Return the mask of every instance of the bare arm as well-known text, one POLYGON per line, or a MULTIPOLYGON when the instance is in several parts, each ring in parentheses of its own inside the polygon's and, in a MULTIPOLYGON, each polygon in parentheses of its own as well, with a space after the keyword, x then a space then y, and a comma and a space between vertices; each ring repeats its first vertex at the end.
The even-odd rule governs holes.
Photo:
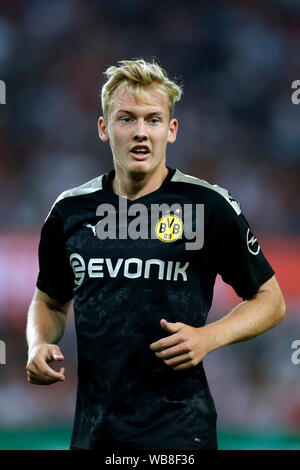
POLYGON ((47 364, 53 360, 63 360, 64 358, 57 344, 63 335, 66 323, 68 311, 72 302, 62 304, 48 296, 48 295, 37 288, 28 311, 26 334, 28 346, 28 352, 27 373, 29 382, 35 384, 48 384, 56 382, 59 380, 65 380, 64 373, 64 368, 61 368, 59 372, 55 371, 47 364))
POLYGON ((286 307, 279 285, 274 275, 272 278, 262 285, 254 296, 244 301, 237 306, 227 315, 221 319, 215 322, 199 328, 195 328, 180 322, 172 323, 161 320, 161 325, 164 329, 173 334, 150 345, 150 349, 154 351, 157 357, 162 358, 166 364, 172 367, 176 370, 185 369, 196 365, 209 353, 223 346, 251 339, 276 326, 284 318, 286 307))
POLYGON ((210 352, 223 346, 251 339, 263 333, 276 326, 284 317, 286 310, 285 303, 279 285, 274 275, 272 278, 262 285, 254 296, 244 301, 238 305, 227 315, 216 322, 207 325, 207 331, 210 338, 210 352))

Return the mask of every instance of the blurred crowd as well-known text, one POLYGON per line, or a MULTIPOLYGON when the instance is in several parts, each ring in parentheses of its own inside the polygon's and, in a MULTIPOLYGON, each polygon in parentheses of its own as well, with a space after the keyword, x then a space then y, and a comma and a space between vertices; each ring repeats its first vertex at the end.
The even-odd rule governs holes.
POLYGON ((299 50, 300 28, 300 7, 297 1, 273 0, 271 9, 267 1, 172 2, 162 1, 155 8, 149 1, 135 0, 74 1, 70 0, 5 1, 0 1, 0 70, 7 87, 7 104, 0 109, 1 195, 0 224, 6 226, 39 227, 57 195, 65 189, 78 185, 110 169, 112 160, 108 144, 100 143, 97 132, 97 119, 101 112, 99 95, 105 68, 124 58, 156 57, 169 74, 184 83, 184 97, 174 113, 179 120, 178 141, 168 149, 168 164, 225 187, 240 201, 256 232, 299 234, 300 220, 298 216, 300 175, 299 168, 300 131, 300 106, 293 105, 291 99, 293 81, 300 78, 299 50))
MULTIPOLYGON (((97 119, 102 112, 99 95, 106 68, 119 60, 135 58, 157 59, 170 75, 184 85, 183 99, 174 109, 179 122, 179 133, 176 143, 167 149, 167 165, 227 188, 238 199, 254 233, 276 236, 300 236, 299 202, 300 172, 300 107, 291 103, 292 82, 300 77, 299 49, 300 33, 300 3, 296 0, 273 0, 272 5, 266 0, 237 1, 233 0, 172 2, 161 0, 158 4, 144 0, 51 0, 0 0, 0 79, 6 82, 6 105, 0 105, 0 225, 2 230, 39 230, 56 197, 64 190, 81 184, 112 168, 112 159, 109 146, 100 142, 97 131, 97 119)), ((223 425, 243 427, 300 427, 300 390, 296 367, 290 361, 290 338, 297 339, 296 319, 254 341, 232 346, 216 352, 207 359, 207 374, 223 425)), ((70 381, 50 387, 36 387, 27 384, 24 372, 25 338, 23 328, 2 324, 0 311, 1 335, 8 345, 8 357, 13 366, 0 366, 0 422, 3 427, 43 422, 71 422, 75 406, 76 360, 73 325, 69 325, 63 343, 69 352, 66 369, 70 371, 70 381)))

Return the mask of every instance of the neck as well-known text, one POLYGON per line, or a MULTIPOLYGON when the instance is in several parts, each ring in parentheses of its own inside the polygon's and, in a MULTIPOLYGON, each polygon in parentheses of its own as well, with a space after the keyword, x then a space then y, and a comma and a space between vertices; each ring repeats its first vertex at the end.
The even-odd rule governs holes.
POLYGON ((124 170, 115 164, 115 177, 112 182, 113 190, 115 194, 125 197, 130 200, 134 200, 150 193, 158 189, 161 185, 168 174, 168 170, 165 165, 156 167, 154 170, 149 173, 136 173, 130 174, 123 171, 124 170))

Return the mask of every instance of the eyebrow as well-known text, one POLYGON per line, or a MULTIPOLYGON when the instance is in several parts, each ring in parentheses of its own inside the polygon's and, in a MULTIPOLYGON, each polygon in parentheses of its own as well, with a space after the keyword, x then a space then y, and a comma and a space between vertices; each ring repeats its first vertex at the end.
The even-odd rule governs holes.
MULTIPOLYGON (((117 111, 117 114, 121 114, 123 113, 127 114, 131 116, 135 116, 135 113, 132 112, 128 110, 124 110, 122 109, 117 111)), ((161 112, 155 111, 157 112, 152 112, 147 114, 146 117, 150 118, 154 116, 163 116, 163 113, 161 112)))

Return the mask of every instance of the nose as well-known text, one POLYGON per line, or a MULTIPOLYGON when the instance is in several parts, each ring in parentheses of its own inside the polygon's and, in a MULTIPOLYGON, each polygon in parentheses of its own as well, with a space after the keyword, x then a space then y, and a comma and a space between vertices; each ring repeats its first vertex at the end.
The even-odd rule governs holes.
POLYGON ((143 119, 137 121, 137 125, 135 126, 134 133, 133 137, 134 141, 142 142, 148 139, 147 133, 145 128, 145 124, 143 119))

